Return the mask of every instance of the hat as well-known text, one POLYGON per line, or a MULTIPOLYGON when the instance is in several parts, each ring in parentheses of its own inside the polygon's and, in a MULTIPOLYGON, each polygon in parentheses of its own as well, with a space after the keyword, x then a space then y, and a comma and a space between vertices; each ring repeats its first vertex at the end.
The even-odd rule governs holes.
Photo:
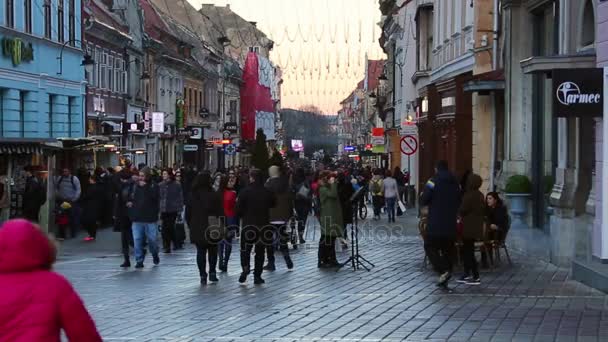
POLYGON ((60 205, 61 209, 68 210, 66 209, 70 209, 72 208, 71 204, 67 202, 64 202, 60 205))

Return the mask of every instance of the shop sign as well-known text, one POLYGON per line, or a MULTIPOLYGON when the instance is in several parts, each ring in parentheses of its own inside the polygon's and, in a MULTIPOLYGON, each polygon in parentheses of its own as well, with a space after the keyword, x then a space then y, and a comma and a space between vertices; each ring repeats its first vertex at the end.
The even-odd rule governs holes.
POLYGON ((553 70, 553 110, 556 117, 586 116, 589 117, 599 117, 603 115, 603 74, 602 69, 592 68, 584 69, 559 69, 553 70))
POLYGON ((203 128, 201 127, 191 127, 190 130, 190 139, 202 139, 203 135, 203 128))
POLYGON ((185 152, 193 152, 198 151, 198 145, 188 144, 184 145, 183 144, 183 148, 185 152))
POLYGON ((237 133, 238 131, 238 126, 236 122, 226 122, 224 125, 224 130, 230 131, 232 133, 237 133))
POLYGON ((23 62, 31 62, 34 58, 34 52, 33 47, 31 43, 24 43, 21 39, 17 38, 10 38, 4 37, 1 42, 2 46, 2 54, 4 57, 11 58, 14 66, 17 66, 23 62))
POLYGON ((152 115, 152 133, 163 133, 165 132, 164 125, 164 113, 162 112, 153 112, 152 115))

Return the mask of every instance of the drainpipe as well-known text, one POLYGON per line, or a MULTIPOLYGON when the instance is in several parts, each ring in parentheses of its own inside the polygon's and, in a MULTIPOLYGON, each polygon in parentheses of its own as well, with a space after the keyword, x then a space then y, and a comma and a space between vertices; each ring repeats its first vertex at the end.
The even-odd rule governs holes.
MULTIPOLYGON (((497 126, 496 128, 497 121, 496 98, 496 93, 494 90, 491 94, 491 124, 492 130, 491 141, 490 176, 490 191, 494 191, 495 187, 495 176, 496 154, 497 126)), ((494 72, 498 67, 498 38, 499 22, 498 18, 499 6, 499 0, 494 0, 493 13, 493 25, 492 68, 494 72)))

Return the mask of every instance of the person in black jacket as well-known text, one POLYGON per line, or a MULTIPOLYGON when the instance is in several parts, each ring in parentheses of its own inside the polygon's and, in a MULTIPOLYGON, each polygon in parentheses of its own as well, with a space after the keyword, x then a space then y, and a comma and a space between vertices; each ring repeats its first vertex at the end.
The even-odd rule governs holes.
POLYGON ((124 169, 119 172, 120 180, 120 187, 115 199, 114 208, 114 219, 115 225, 114 230, 121 233, 121 244, 124 262, 119 266, 125 268, 131 266, 129 252, 129 248, 134 246, 132 230, 131 228, 132 224, 127 206, 128 203, 137 181, 138 175, 131 173, 128 169, 124 169))
MULTIPOLYGON (((491 192, 486 195, 486 221, 488 229, 487 234, 487 240, 496 240, 500 241, 504 239, 510 227, 507 209, 497 192, 491 192)), ((490 264, 493 264, 493 255, 492 244, 488 243, 485 247, 481 254, 482 260, 482 268, 488 268, 488 256, 490 264)))
POLYGON ((86 190, 80 198, 82 211, 82 215, 81 224, 87 229, 88 235, 84 240, 87 241, 95 241, 98 225, 103 220, 102 203, 105 199, 106 192, 103 187, 103 184, 97 184, 97 176, 91 175, 88 181, 89 185, 86 190))
POLYGON ((252 249, 255 247, 255 255, 254 284, 262 284, 265 282, 261 277, 263 270, 263 265, 265 258, 265 245, 272 244, 273 234, 273 229, 270 223, 270 209, 275 207, 276 199, 272 192, 264 187, 263 180, 263 176, 260 170, 254 169, 250 173, 249 185, 239 194, 236 208, 237 216, 242 218, 243 222, 243 228, 241 234, 241 260, 242 272, 238 282, 245 283, 250 270, 250 258, 252 249))
POLYGON ((458 210, 460 206, 461 198, 460 186, 457 179, 448 169, 448 165, 446 161, 439 161, 435 169, 436 173, 434 177, 427 182, 425 186, 421 201, 421 206, 428 206, 429 212, 428 225, 425 242, 425 250, 434 268, 440 275, 438 284, 441 286, 446 286, 452 275, 452 258, 454 254, 454 247, 457 231, 456 227, 457 221, 458 210))
POLYGON ((26 178, 25 189, 23 195, 23 217, 30 221, 38 223, 40 208, 46 201, 46 192, 41 181, 36 174, 38 170, 35 166, 26 166, 24 170, 26 174, 26 178))
POLYGON ((342 230, 343 230, 341 239, 339 238, 343 248, 346 249, 348 248, 347 243, 348 236, 347 231, 347 226, 353 223, 353 206, 350 200, 354 193, 354 190, 351 182, 349 176, 348 178, 344 172, 340 172, 338 175, 338 194, 341 206, 342 212, 343 223, 342 230))
POLYGON ((152 176, 149 168, 145 168, 139 172, 139 179, 131 195, 131 198, 127 205, 132 223, 132 227, 135 250, 136 268, 144 268, 143 264, 145 256, 144 251, 144 240, 146 240, 153 258, 153 262, 156 266, 160 263, 159 254, 159 250, 157 242, 158 235, 159 199, 159 189, 157 185, 152 182, 152 176))
POLYGON ((215 222, 210 225, 210 216, 220 217, 224 215, 221 194, 212 190, 211 180, 211 176, 208 171, 204 171, 195 178, 191 195, 187 202, 186 211, 186 220, 190 229, 190 236, 191 242, 195 244, 197 248, 197 263, 199 270, 201 284, 207 284, 207 275, 210 282, 217 282, 216 271, 218 252, 218 243, 224 238, 221 233, 221 222, 215 222), (207 257, 209 262, 209 271, 207 274, 207 257))

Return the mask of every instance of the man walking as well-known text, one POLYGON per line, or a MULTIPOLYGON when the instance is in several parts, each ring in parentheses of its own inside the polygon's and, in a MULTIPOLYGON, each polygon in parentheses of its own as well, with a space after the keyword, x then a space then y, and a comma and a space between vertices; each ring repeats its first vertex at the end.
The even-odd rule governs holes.
POLYGON ((253 170, 250 172, 249 185, 242 191, 237 200, 237 204, 236 208, 237 216, 242 218, 243 222, 243 228, 241 234, 241 260, 242 272, 238 282, 245 283, 250 270, 250 263, 251 251, 255 248, 254 284, 263 284, 265 281, 261 278, 265 256, 265 246, 272 244, 273 234, 273 229, 270 225, 270 209, 275 207, 276 200, 272 192, 264 187, 261 170, 253 170))
POLYGON ((152 182, 152 176, 149 168, 145 168, 139 172, 139 179, 132 193, 130 202, 126 203, 129 210, 132 223, 132 230, 135 250, 136 268, 143 268, 145 255, 144 252, 144 240, 146 240, 153 258, 154 265, 160 264, 158 244, 157 245, 158 234, 159 198, 159 189, 157 185, 152 182))
POLYGON ((425 250, 435 270, 440 274, 437 286, 446 287, 452 275, 452 258, 454 255, 454 247, 457 231, 456 227, 457 223, 457 216, 461 201, 459 184, 456 178, 448 169, 448 165, 446 161, 439 161, 435 169, 436 173, 434 177, 427 182, 425 186, 421 201, 421 206, 428 206, 429 212, 429 219, 425 242, 425 250))
MULTIPOLYGON (((273 227, 274 234, 278 239, 279 248, 284 258, 288 269, 293 269, 293 263, 289 254, 288 244, 289 236, 286 230, 288 222, 293 215, 293 203, 294 197, 289 187, 289 180, 286 175, 282 175, 279 167, 274 165, 269 168, 269 173, 270 177, 266 183, 265 187, 272 192, 276 199, 275 206, 270 211, 270 222, 273 227)), ((270 244, 266 246, 268 258, 268 265, 264 267, 265 270, 274 271, 276 268, 274 250, 274 244, 270 244)))
MULTIPOLYGON (((62 168, 62 175, 56 178, 55 184, 56 190, 57 204, 60 205, 65 201, 71 205, 69 222, 72 238, 76 237, 78 229, 80 228, 80 208, 77 202, 80 198, 81 194, 81 184, 78 178, 72 175, 68 168, 62 168)), ((64 238, 64 236, 60 236, 60 238, 64 238)))

